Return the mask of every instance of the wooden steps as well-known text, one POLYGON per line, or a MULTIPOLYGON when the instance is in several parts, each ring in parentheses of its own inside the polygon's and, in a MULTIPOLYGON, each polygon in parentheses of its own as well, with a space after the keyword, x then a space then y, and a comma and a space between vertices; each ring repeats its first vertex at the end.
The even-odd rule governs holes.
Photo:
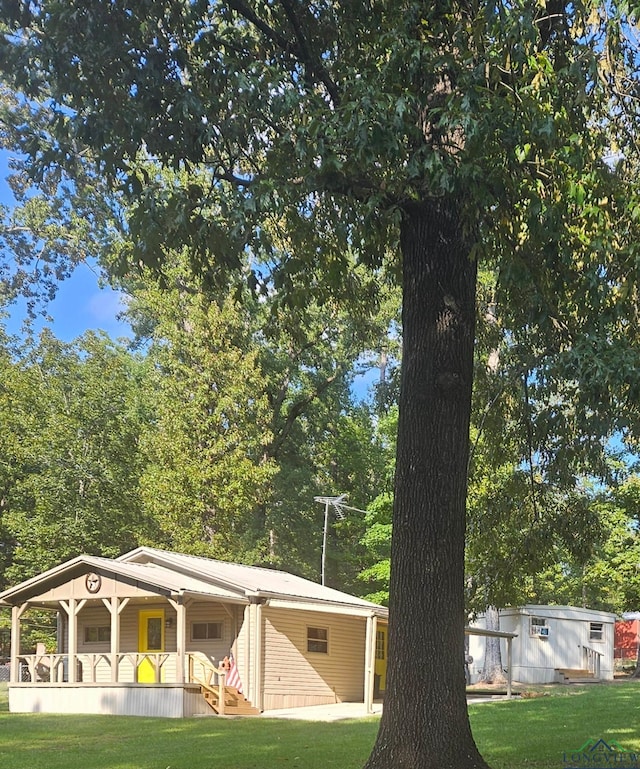
POLYGON ((592 672, 587 669, 563 669, 555 669, 557 682, 566 684, 579 683, 598 683, 601 681, 596 678, 592 672))
POLYGON ((255 716, 260 715, 260 711, 256 708, 240 693, 234 687, 224 686, 224 707, 221 707, 220 702, 219 688, 209 686, 205 684, 201 683, 201 692, 205 700, 214 712, 219 715, 232 716, 255 716))

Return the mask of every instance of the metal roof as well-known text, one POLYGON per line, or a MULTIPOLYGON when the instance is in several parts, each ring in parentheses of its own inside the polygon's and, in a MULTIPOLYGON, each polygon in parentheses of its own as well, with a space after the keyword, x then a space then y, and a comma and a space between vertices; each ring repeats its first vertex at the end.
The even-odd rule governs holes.
POLYGON ((240 564, 146 547, 141 547, 119 557, 117 562, 155 564, 182 574, 189 574, 219 588, 241 590, 245 596, 255 596, 267 598, 278 598, 327 603, 335 605, 341 604, 366 610, 381 610, 386 613, 385 607, 283 571, 240 564))
POLYGON ((11 605, 27 600, 90 570, 113 574, 154 587, 163 593, 176 594, 196 594, 225 601, 245 603, 258 599, 284 605, 293 603, 301 608, 310 608, 348 611, 359 615, 370 614, 386 617, 389 611, 384 607, 283 571, 244 565, 146 547, 140 547, 115 559, 81 555, 27 580, 0 593, 0 605, 11 605))

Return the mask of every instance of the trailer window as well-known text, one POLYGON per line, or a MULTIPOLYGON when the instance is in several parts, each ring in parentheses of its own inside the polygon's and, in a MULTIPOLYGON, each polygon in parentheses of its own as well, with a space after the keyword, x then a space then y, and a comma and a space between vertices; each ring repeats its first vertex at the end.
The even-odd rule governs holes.
POLYGON ((604 630, 603 623, 597 622, 590 622, 589 639, 591 641, 604 641, 604 630))
POLYGON ((538 617, 532 616, 530 619, 530 634, 534 636, 548 637, 549 633, 549 627, 547 623, 547 619, 542 617, 538 617))

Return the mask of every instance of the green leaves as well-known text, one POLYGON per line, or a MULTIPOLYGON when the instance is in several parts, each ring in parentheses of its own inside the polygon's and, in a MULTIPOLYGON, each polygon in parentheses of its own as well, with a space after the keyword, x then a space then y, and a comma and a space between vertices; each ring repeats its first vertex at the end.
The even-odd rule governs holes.
POLYGON ((11 566, 4 577, 5 583, 21 580, 81 553, 115 556, 135 545, 144 527, 137 492, 142 465, 138 450, 141 431, 146 418, 144 392, 140 387, 142 364, 102 336, 89 335, 72 345, 66 345, 45 334, 38 343, 14 361, 5 353, 0 366, 0 412, 3 425, 1 479, 3 504, 0 512, 4 543, 11 544, 11 566))

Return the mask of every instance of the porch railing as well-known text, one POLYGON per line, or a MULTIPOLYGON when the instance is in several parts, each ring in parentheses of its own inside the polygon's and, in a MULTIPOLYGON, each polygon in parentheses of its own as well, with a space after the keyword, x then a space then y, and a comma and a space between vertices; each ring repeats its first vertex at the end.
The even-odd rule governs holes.
MULTIPOLYGON (((178 656, 175 652, 144 653, 140 652, 120 652, 115 655, 104 653, 79 653, 73 656, 76 667, 74 679, 78 683, 176 683, 179 679, 177 674, 178 656), (146 667, 145 675, 141 676, 141 670, 146 667), (111 670, 115 664, 115 671, 111 670)), ((70 678, 69 673, 70 655, 55 653, 39 653, 41 654, 20 655, 18 659, 19 681, 31 685, 69 683, 70 678)), ((217 686, 222 678, 213 660, 200 653, 187 653, 184 658, 184 674, 181 678, 188 683, 205 683, 212 686, 217 686)))
POLYGON ((601 671, 601 659, 603 655, 602 653, 592 648, 583 645, 582 647, 584 668, 588 670, 592 674, 595 679, 600 679, 601 671))

